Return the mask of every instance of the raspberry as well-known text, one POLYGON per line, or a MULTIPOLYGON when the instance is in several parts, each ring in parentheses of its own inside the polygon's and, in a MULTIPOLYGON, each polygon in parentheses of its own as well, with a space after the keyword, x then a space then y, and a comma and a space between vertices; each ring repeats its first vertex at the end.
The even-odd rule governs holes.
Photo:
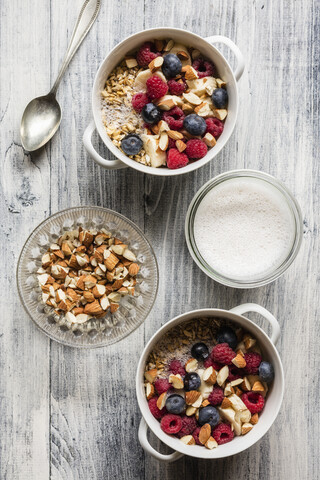
POLYGON ((132 98, 132 106, 134 109, 135 110, 140 113, 145 105, 150 102, 146 94, 144 93, 136 93, 132 98))
POLYGON ((184 113, 179 107, 175 107, 170 110, 164 113, 163 116, 163 120, 167 122, 171 130, 179 130, 183 128, 183 121, 185 117, 184 113))
POLYGON ((251 392, 244 393, 241 397, 241 398, 243 402, 252 414, 253 414, 261 412, 264 406, 265 401, 263 397, 260 393, 251 391, 251 392))
POLYGON ((249 374, 254 374, 252 375, 258 374, 259 365, 260 365, 262 359, 260 355, 258 353, 254 352, 249 352, 244 355, 244 357, 246 364, 245 371, 249 374))
POLYGON ((186 373, 184 368, 179 360, 173 360, 170 362, 169 369, 174 375, 179 374, 183 377, 184 377, 186 373))
POLYGON ((171 95, 180 95, 185 91, 187 87, 186 83, 184 79, 181 79, 181 81, 177 81, 173 79, 172 79, 168 81, 168 85, 169 89, 171 95))
POLYGON ((186 151, 185 149, 187 156, 191 159, 196 159, 196 160, 204 157, 207 153, 207 146, 202 140, 196 139, 192 139, 187 142, 186 151))
POLYGON ((176 141, 170 138, 169 137, 169 141, 167 150, 170 150, 172 148, 176 148, 176 141))
POLYGON ((229 425, 225 423, 222 423, 218 425, 213 429, 212 434, 213 437, 219 445, 221 445, 229 442, 234 438, 234 434, 230 426, 231 425, 229 425))
POLYGON ((224 128, 224 124, 220 119, 211 117, 206 119, 207 128, 206 132, 211 134, 216 138, 218 138, 222 133, 224 128))
POLYGON ((149 408, 153 416, 158 419, 162 418, 167 412, 166 408, 165 407, 161 410, 159 410, 156 403, 157 403, 158 397, 154 397, 148 401, 149 408))
POLYGON ((243 377, 245 374, 243 369, 240 369, 233 365, 229 367, 229 371, 228 380, 231 381, 241 378, 243 378, 243 377))
POLYGON ((167 167, 171 169, 177 169, 183 167, 187 165, 189 161, 187 155, 183 153, 181 153, 175 148, 173 148, 167 151, 167 167))
POLYGON ((156 380, 154 384, 156 390, 158 394, 159 395, 160 395, 165 392, 166 392, 172 387, 167 378, 160 378, 156 380))
POLYGON ((146 84, 147 90, 147 94, 149 99, 152 100, 158 99, 165 95, 168 91, 168 87, 166 83, 157 75, 153 75, 147 80, 146 84))
POLYGON ((222 367, 222 365, 216 362, 215 363, 211 357, 208 357, 204 362, 204 367, 207 368, 211 366, 212 366, 214 370, 219 371, 222 367))
POLYGON ((209 401, 211 405, 216 406, 221 404, 223 400, 224 396, 224 393, 222 388, 218 387, 214 387, 208 398, 208 402, 209 401))
POLYGON ((180 416, 178 415, 170 414, 166 414, 161 420, 160 424, 161 428, 165 433, 170 434, 177 434, 181 429, 182 425, 182 421, 180 416))
POLYGON ((150 62, 155 58, 161 55, 160 54, 160 53, 155 51, 155 46, 154 44, 150 42, 145 42, 140 48, 137 55, 136 59, 140 67, 147 67, 150 62))
POLYGON ((216 361, 223 364, 224 365, 229 365, 232 363, 232 359, 236 356, 235 352, 231 349, 227 343, 216 344, 212 351, 211 355, 214 361, 216 361))
POLYGON ((196 420, 194 416, 189 417, 185 415, 181 417, 182 425, 182 426, 179 432, 178 437, 180 438, 186 435, 192 434, 193 431, 197 428, 197 424, 196 420))
POLYGON ((215 76, 216 72, 215 66, 209 61, 207 61, 201 58, 197 58, 199 59, 194 60, 192 65, 194 69, 198 72, 198 77, 201 78, 208 76, 215 76))
POLYGON ((200 441, 199 440, 199 434, 201 427, 197 427, 193 432, 192 435, 197 445, 202 445, 200 441))

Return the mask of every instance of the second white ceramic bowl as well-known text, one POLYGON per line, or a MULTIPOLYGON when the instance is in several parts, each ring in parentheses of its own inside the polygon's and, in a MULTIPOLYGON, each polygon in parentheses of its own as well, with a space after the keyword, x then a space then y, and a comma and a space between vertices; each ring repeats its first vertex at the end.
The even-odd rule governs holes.
POLYGON ((211 160, 218 154, 228 141, 233 131, 236 122, 238 107, 238 93, 237 82, 240 78, 244 69, 244 60, 239 48, 228 38, 221 36, 212 36, 205 39, 191 32, 175 28, 154 28, 137 33, 127 38, 117 45, 106 57, 101 64, 95 77, 92 94, 92 105, 93 119, 85 131, 83 138, 83 142, 86 150, 93 160, 105 169, 116 169, 130 167, 145 173, 162 176, 170 176, 183 174, 198 169, 211 160), (154 39, 170 39, 175 41, 200 50, 202 54, 211 60, 216 66, 220 76, 227 84, 228 98, 228 114, 223 132, 214 148, 210 149, 205 157, 182 168, 173 170, 168 168, 157 168, 143 165, 131 159, 119 150, 112 142, 106 132, 101 113, 101 92, 110 73, 129 51, 135 50, 145 42, 154 39), (92 143, 92 134, 96 128, 105 145, 117 158, 116 160, 104 159, 95 149, 92 143), (220 43, 228 46, 233 52, 237 60, 237 66, 234 73, 225 58, 213 44, 220 43))
POLYGON ((264 436, 275 420, 281 407, 284 389, 284 377, 282 364, 278 353, 275 347, 280 335, 280 328, 277 320, 271 313, 261 306, 249 303, 241 305, 230 310, 215 309, 211 308, 191 311, 177 317, 168 322, 157 331, 147 344, 140 358, 137 370, 136 381, 136 393, 140 410, 143 416, 139 429, 139 440, 144 450, 159 460, 170 462, 175 461, 183 455, 187 455, 198 458, 213 459, 228 457, 241 452, 254 444, 264 436), (201 317, 214 317, 227 319, 251 334, 256 339, 260 346, 263 354, 263 358, 272 363, 275 373, 275 377, 269 389, 264 409, 259 417, 259 421, 247 435, 236 437, 229 443, 219 446, 211 451, 199 445, 187 446, 177 438, 169 435, 161 430, 159 421, 154 418, 149 409, 145 394, 144 381, 145 364, 151 351, 165 333, 177 325, 201 317), (176 452, 166 455, 160 453, 151 446, 147 437, 147 430, 148 426, 152 431, 164 443, 176 452), (249 311, 259 313, 270 323, 272 331, 270 339, 264 331, 253 322, 242 315, 249 311))

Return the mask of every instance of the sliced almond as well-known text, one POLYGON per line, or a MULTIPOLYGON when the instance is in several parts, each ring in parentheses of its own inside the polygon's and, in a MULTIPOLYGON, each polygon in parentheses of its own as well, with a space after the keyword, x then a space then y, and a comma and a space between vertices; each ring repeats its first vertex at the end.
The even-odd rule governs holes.
POLYGON ((158 370, 156 369, 152 369, 150 370, 145 372, 144 375, 148 382, 153 383, 155 380, 158 374, 158 370))
POLYGON ((260 393, 265 391, 264 387, 260 381, 256 381, 253 385, 252 387, 252 391, 256 392, 260 392, 260 393))
POLYGON ((163 50, 164 46, 164 41, 160 39, 161 40, 157 39, 156 38, 155 43, 156 51, 161 52, 163 50))
POLYGON ((197 412, 197 408, 192 406, 188 406, 190 407, 187 407, 186 411, 186 415, 188 416, 192 416, 193 415, 197 412))
POLYGON ((226 82, 219 78, 214 79, 216 80, 217 86, 218 88, 222 88, 226 87, 226 82))
POLYGON ((256 339, 250 337, 249 335, 245 335, 243 340, 246 348, 248 350, 253 347, 256 343, 256 339))
POLYGON ((234 358, 233 357, 232 362, 236 367, 240 368, 244 368, 246 366, 246 362, 244 358, 244 357, 239 354, 234 358))
POLYGON ((228 113, 229 112, 225 109, 217 109, 213 110, 213 116, 217 118, 222 121, 223 120, 225 119, 228 113))
POLYGON ((170 374, 169 377, 169 383, 171 383, 175 389, 182 389, 184 385, 183 380, 180 374, 170 374))
POLYGON ((201 396, 200 392, 199 392, 195 390, 192 390, 187 392, 186 391, 185 396, 186 404, 196 406, 194 405, 193 405, 199 398, 201 396))
POLYGON ((163 50, 166 52, 168 52, 172 49, 174 45, 174 41, 172 40, 173 39, 169 40, 167 44, 165 46, 163 50))
POLYGON ((253 427, 254 426, 250 423, 244 423, 242 426, 241 431, 242 435, 244 435, 251 431, 253 427))
POLYGON ((76 323, 81 324, 85 323, 86 322, 91 318, 90 315, 83 313, 76 315, 76 323))
POLYGON ((214 136, 208 132, 208 134, 207 132, 203 138, 203 139, 207 146, 211 147, 215 146, 217 142, 214 136))
POLYGON ((223 409, 232 407, 232 404, 230 400, 226 397, 225 396, 221 404, 221 408, 223 409))
POLYGON ((167 392, 163 392, 158 398, 156 404, 159 410, 162 410, 164 408, 167 396, 167 392))
POLYGON ((110 304, 109 300, 105 294, 104 296, 100 298, 100 303, 101 307, 105 312, 109 307, 110 309, 110 304))
POLYGON ((251 385, 247 377, 244 377, 243 382, 241 386, 242 390, 246 391, 250 391, 251 389, 251 385))
POLYGON ((98 315, 104 312, 98 300, 93 301, 95 302, 87 303, 84 308, 84 313, 90 315, 98 315))
POLYGON ((181 441, 186 445, 195 445, 195 440, 193 436, 191 435, 186 435, 182 437, 181 436, 180 441, 181 441))
POLYGON ((123 244, 118 244, 116 245, 112 245, 112 247, 111 247, 113 252, 117 255, 123 255, 124 250, 128 247, 127 246, 123 244))
POLYGON ((229 369, 227 365, 226 365, 220 369, 217 375, 217 382, 219 386, 222 386, 228 377, 229 373, 229 369))
POLYGON ((250 424, 251 423, 254 425, 258 423, 259 416, 258 413, 256 413, 252 415, 250 420, 250 424))
POLYGON ((226 384, 224 390, 224 395, 227 396, 231 395, 231 394, 235 393, 235 391, 233 387, 230 382, 226 384))
POLYGON ((193 80, 199 78, 198 75, 197 71, 190 65, 184 65, 186 66, 182 67, 182 72, 186 73, 185 74, 185 79, 188 80, 193 80))
POLYGON ((155 394, 155 389, 152 383, 148 382, 146 385, 146 394, 147 400, 150 400, 155 394))
POLYGON ((163 63, 164 59, 162 56, 158 56, 151 61, 148 66, 152 73, 153 73, 159 69, 160 69, 163 63))
POLYGON ((204 445, 209 439, 211 435, 211 428, 210 424, 206 423, 201 428, 199 432, 199 442, 204 445))
POLYGON ((198 367, 198 363, 197 359, 193 358, 191 358, 186 362, 185 367, 186 372, 192 372, 196 371, 198 367))
POLYGON ((232 404, 232 408, 237 412, 245 411, 248 410, 246 406, 242 400, 237 395, 233 394, 229 396, 228 399, 232 404))
POLYGON ((205 444, 205 447, 211 450, 211 449, 219 447, 218 446, 218 444, 215 439, 214 439, 211 435, 205 444))
POLYGON ((157 106, 162 110, 168 111, 175 107, 176 106, 175 102, 171 99, 166 99, 157 103, 157 106))
MULTIPOLYGON (((119 260, 110 250, 109 253, 106 258, 106 255, 105 258, 104 263, 108 270, 111 271, 112 271, 119 262, 119 260)), ((104 252, 108 252, 107 250, 104 252)))
POLYGON ((188 114, 193 112, 193 106, 191 104, 185 103, 182 105, 182 109, 184 113, 188 115, 188 114))
POLYGON ((181 140, 177 140, 175 144, 177 148, 180 153, 184 151, 186 148, 186 144, 181 140))
POLYGON ((177 55, 179 59, 184 60, 188 60, 189 58, 189 57, 188 53, 182 50, 180 51, 179 51, 175 54, 177 55))
POLYGON ((234 388, 234 392, 237 396, 242 397, 240 396, 244 393, 243 392, 240 388, 236 387, 234 388))
POLYGON ((177 131, 174 130, 170 130, 167 132, 169 137, 174 140, 178 140, 183 138, 183 134, 177 131))
POLYGON ((187 93, 183 93, 183 98, 188 102, 193 105, 200 105, 202 102, 200 98, 195 94, 191 92, 187 93))
POLYGON ((105 285, 96 284, 94 288, 93 287, 92 294, 93 294, 95 298, 99 298, 106 294, 106 289, 105 285))
POLYGON ((217 379, 217 375, 215 371, 212 366, 210 366, 203 372, 202 379, 207 383, 210 385, 214 385, 215 384, 217 379))
POLYGON ((117 303, 110 302, 110 310, 111 314, 115 313, 119 308, 119 304, 117 303))
POLYGON ((162 120, 157 124, 159 129, 159 133, 166 132, 171 129, 170 128, 169 125, 163 120, 162 120))
POLYGON ((130 249, 126 248, 123 253, 123 257, 132 262, 135 262, 136 261, 136 257, 135 255, 130 249))
POLYGON ((84 291, 83 293, 83 297, 85 301, 90 303, 94 301, 95 301, 95 297, 91 291, 84 291))
POLYGON ((160 135, 159 143, 159 147, 162 151, 166 151, 168 147, 169 141, 168 133, 164 132, 160 135))
POLYGON ((241 384, 242 384, 243 380, 242 378, 238 378, 240 379, 236 379, 230 382, 230 385, 233 387, 237 386, 241 384))
POLYGON ((137 66, 138 64, 136 59, 134 58, 127 58, 125 59, 126 65, 129 68, 133 68, 137 66))
POLYGON ((97 279, 92 275, 86 275, 84 279, 84 287, 88 289, 89 289, 93 288, 96 284, 97 283, 97 279))

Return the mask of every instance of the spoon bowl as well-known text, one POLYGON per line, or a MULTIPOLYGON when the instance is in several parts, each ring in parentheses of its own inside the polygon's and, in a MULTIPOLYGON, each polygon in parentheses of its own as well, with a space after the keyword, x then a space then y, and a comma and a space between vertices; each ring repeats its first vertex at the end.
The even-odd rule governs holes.
POLYGON ((20 131, 22 145, 24 149, 30 152, 37 150, 47 143, 55 133, 59 127, 61 120, 61 108, 53 93, 49 93, 48 95, 38 97, 33 99, 26 107, 22 117, 20 131))

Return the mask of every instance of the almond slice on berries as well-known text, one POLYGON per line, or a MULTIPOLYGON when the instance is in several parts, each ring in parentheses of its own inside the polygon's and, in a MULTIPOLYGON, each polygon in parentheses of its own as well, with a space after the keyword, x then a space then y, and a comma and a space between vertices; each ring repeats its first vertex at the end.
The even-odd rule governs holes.
POLYGON ((165 46, 163 50, 166 52, 169 52, 173 47, 175 42, 171 39, 172 40, 169 40, 167 44, 165 46))
POLYGON ((199 442, 204 445, 209 439, 211 435, 211 428, 210 424, 206 423, 201 428, 199 432, 199 442))
POLYGON ((197 359, 193 358, 191 358, 186 362, 185 367, 186 372, 192 372, 196 371, 198 367, 198 363, 197 359))
POLYGON ((230 382, 230 384, 232 387, 240 385, 243 381, 243 379, 241 378, 237 379, 236 379, 230 382))
POLYGON ((164 132, 160 135, 159 143, 159 147, 162 151, 166 151, 168 147, 169 141, 168 133, 164 132))
POLYGON ((244 358, 239 354, 234 358, 232 359, 232 363, 238 368, 244 368, 246 366, 246 362, 244 358))
POLYGON ((182 437, 181 436, 180 441, 181 441, 186 445, 195 445, 195 440, 193 436, 191 435, 186 435, 182 437))
POLYGON ((158 374, 158 373, 157 369, 152 369, 150 370, 145 372, 144 375, 148 382, 153 383, 155 380, 158 374))
POLYGON ((241 385, 242 390, 246 391, 250 391, 251 389, 251 385, 249 379, 246 377, 245 376, 243 380, 242 387, 241 385))
POLYGON ((212 366, 210 366, 203 372, 202 379, 207 383, 210 385, 214 385, 215 384, 217 379, 217 375, 215 371, 212 366))
POLYGON ((161 120, 157 125, 159 129, 159 133, 166 132, 170 130, 170 128, 168 124, 163 120, 161 120))
POLYGON ((222 121, 225 119, 228 113, 229 112, 225 109, 216 109, 214 110, 213 111, 213 116, 217 118, 222 121))
POLYGON ((159 397, 157 400, 156 404, 159 410, 162 410, 164 408, 167 396, 167 392, 163 392, 159 397))
POLYGON ((148 66, 152 73, 153 73, 161 67, 163 63, 164 59, 162 56, 158 56, 151 61, 148 66))
POLYGON ((155 389, 152 383, 148 382, 146 385, 146 394, 147 400, 150 400, 155 394, 155 389))
POLYGON ((223 384, 226 380, 229 374, 229 369, 227 365, 226 365, 220 369, 217 375, 217 382, 219 386, 222 386, 223 384))
POLYGON ((225 396, 221 404, 221 408, 223 409, 232 407, 233 405, 230 400, 226 397, 225 396))
POLYGON ((250 423, 254 425, 258 423, 258 419, 259 419, 258 413, 256 413, 252 415, 250 421, 250 423))
POLYGON ((202 407, 204 407, 210 405, 210 403, 208 399, 206 399, 202 401, 201 406, 202 407))
POLYGON ((265 391, 264 387, 260 381, 256 381, 253 385, 252 387, 252 391, 257 392, 263 392, 265 391))
POLYGON ((218 446, 218 444, 215 439, 214 439, 211 435, 205 444, 205 447, 211 450, 211 449, 219 447, 218 446))
POLYGON ((126 65, 128 68, 128 69, 136 67, 138 64, 136 59, 134 58, 127 58, 125 59, 126 65))
POLYGON ((157 103, 157 105, 161 110, 165 110, 166 111, 170 110, 176 106, 175 102, 171 99, 166 99, 157 103))
POLYGON ((197 412, 197 408, 192 406, 188 406, 190 407, 187 407, 186 411, 186 415, 188 416, 192 416, 193 415, 197 412))
POLYGON ((211 147, 215 146, 217 142, 214 136, 208 132, 208 134, 207 132, 203 138, 203 139, 207 146, 211 147))
POLYGON ((227 383, 224 389, 224 395, 227 396, 231 395, 231 394, 235 393, 235 391, 232 385, 231 386, 231 382, 227 383))
POLYGON ((198 75, 197 71, 190 65, 184 65, 186 66, 182 67, 182 72, 186 73, 185 74, 185 79, 188 80, 194 80, 198 78, 199 78, 198 75))
POLYGON ((175 389, 182 389, 184 385, 183 380, 180 374, 173 375, 175 374, 170 374, 169 377, 169 383, 171 383, 175 389))
POLYGON ((193 105, 200 105, 202 102, 200 98, 195 94, 191 92, 187 93, 183 93, 183 98, 188 102, 193 105))
POLYGON ((176 147, 180 153, 183 152, 186 148, 186 144, 181 140, 177 140, 175 144, 176 146, 176 147))
POLYGON ((246 349, 248 350, 253 347, 256 343, 256 339, 253 338, 248 335, 245 335, 243 339, 244 344, 246 349))
POLYGON ((241 431, 242 435, 244 435, 251 431, 253 427, 254 426, 250 423, 243 423, 242 426, 241 431))

